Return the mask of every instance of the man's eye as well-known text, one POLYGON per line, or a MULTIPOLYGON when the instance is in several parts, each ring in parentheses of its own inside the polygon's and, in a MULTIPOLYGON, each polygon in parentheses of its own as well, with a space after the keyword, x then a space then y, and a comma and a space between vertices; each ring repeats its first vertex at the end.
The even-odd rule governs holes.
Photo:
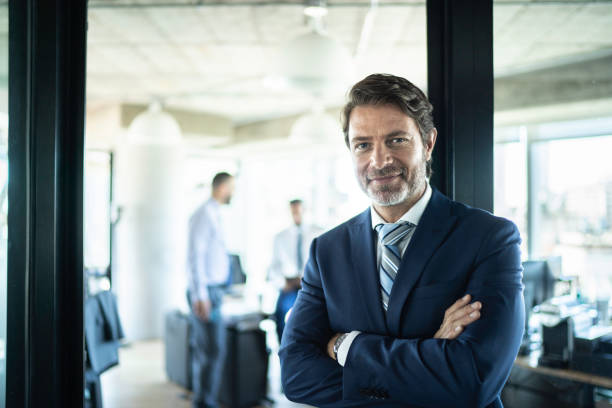
POLYGON ((400 137, 396 138, 391 139, 391 143, 396 144, 404 143, 407 142, 408 139, 400 137))
POLYGON ((368 143, 359 143, 354 146, 355 151, 356 150, 363 150, 367 148, 368 147, 368 143))

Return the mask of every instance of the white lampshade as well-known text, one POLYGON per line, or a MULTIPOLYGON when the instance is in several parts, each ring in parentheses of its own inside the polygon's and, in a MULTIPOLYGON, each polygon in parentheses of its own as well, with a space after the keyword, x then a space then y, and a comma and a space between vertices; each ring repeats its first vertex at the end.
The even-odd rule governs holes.
POLYGON ((169 114, 163 111, 159 103, 152 103, 147 110, 134 118, 128 129, 128 140, 130 144, 151 145, 172 145, 180 143, 182 137, 180 128, 176 120, 169 114))
POLYGON ((292 127, 289 137, 290 141, 296 143, 304 143, 308 144, 319 143, 336 143, 342 139, 342 131, 338 120, 334 119, 331 115, 327 114, 321 110, 313 110, 313 111, 299 117, 292 127))
POLYGON ((353 69, 352 58, 346 49, 336 40, 318 30, 314 30, 293 39, 282 48, 279 57, 279 73, 286 78, 294 87, 317 94, 322 94, 328 91, 337 89, 343 91, 351 80, 353 69))

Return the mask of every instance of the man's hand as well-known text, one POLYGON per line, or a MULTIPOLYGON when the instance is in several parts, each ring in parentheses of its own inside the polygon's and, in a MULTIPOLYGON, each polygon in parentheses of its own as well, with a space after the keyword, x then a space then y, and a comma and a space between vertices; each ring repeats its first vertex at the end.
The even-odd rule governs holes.
POLYGON ((337 359, 333 350, 334 345, 339 336, 343 334, 341 333, 337 333, 330 339, 327 345, 327 352, 330 357, 335 360, 337 359))
POLYGON ((294 290, 302 288, 301 287, 301 278, 297 277, 295 278, 285 278, 285 285, 283 289, 284 292, 294 291, 294 290))
POLYGON ((202 301, 199 300, 194 302, 192 306, 194 312, 202 321, 206 322, 209 320, 210 316, 211 308, 212 308, 210 300, 206 300, 202 301))
POLYGON ((434 336, 434 338, 447 339, 455 339, 461 334, 466 326, 479 319, 480 315, 480 310, 482 306, 481 302, 476 302, 469 304, 471 296, 467 295, 457 301, 445 311, 444 319, 441 326, 434 336))

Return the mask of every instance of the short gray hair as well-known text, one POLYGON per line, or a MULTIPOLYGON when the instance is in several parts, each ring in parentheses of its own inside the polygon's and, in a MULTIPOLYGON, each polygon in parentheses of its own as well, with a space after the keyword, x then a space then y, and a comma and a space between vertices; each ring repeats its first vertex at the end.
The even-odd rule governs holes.
MULTIPOLYGON (((417 123, 424 146, 429 140, 430 133, 434 129, 433 114, 433 107, 423 92, 407 79, 389 74, 371 74, 354 85, 349 92, 348 99, 342 113, 342 124, 346 145, 350 147, 348 133, 350 114, 355 107, 363 105, 380 105, 391 104, 397 107, 417 123)), ((431 157, 426 163, 426 174, 429 179, 432 173, 431 164, 431 157)))

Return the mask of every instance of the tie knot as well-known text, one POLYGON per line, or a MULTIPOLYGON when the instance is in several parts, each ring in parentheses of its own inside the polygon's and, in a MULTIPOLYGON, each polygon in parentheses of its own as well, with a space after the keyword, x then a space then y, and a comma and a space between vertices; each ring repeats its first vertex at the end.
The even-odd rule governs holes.
POLYGON ((403 239, 415 226, 415 225, 409 222, 402 222, 398 223, 380 224, 376 226, 379 235, 379 239, 383 245, 395 245, 403 239))

